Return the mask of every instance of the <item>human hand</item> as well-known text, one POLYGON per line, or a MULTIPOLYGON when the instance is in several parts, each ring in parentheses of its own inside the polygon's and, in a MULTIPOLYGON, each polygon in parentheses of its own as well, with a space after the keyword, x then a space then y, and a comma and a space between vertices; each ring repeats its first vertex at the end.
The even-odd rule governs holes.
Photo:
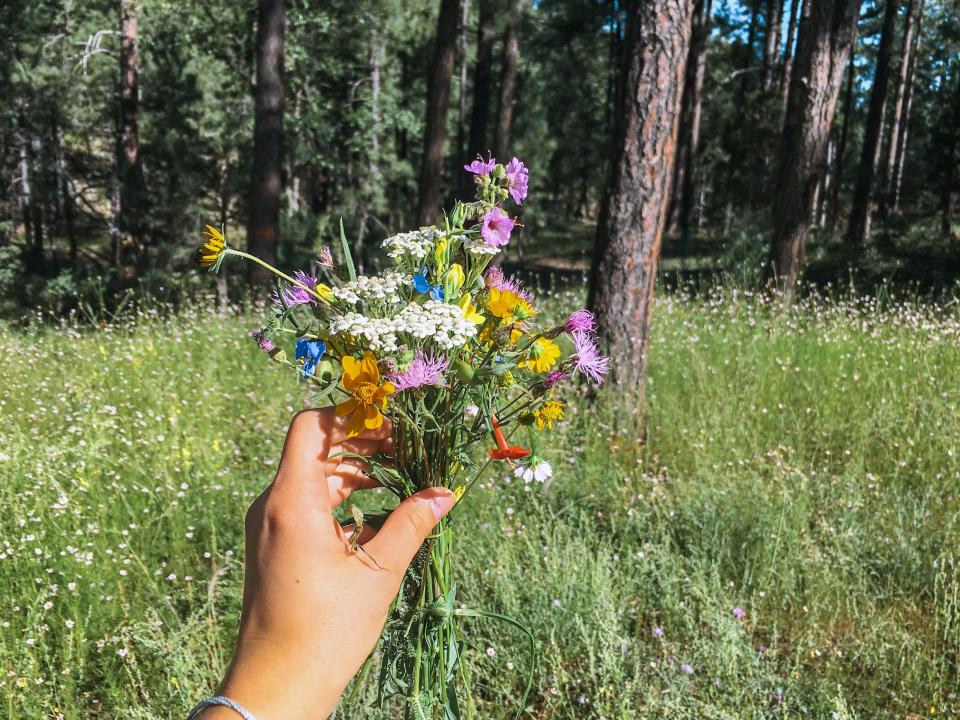
MULTIPOLYGON (((330 409, 301 411, 291 422, 274 482, 252 504, 246 516, 246 553, 243 607, 235 655, 218 693, 237 701, 259 720, 293 720, 328 717, 346 686, 375 645, 409 563, 439 519, 455 505, 455 495, 445 488, 429 488, 405 500, 390 514, 379 531, 366 525, 360 539, 364 552, 350 552, 349 539, 331 512, 354 491, 374 487, 377 483, 364 474, 365 464, 359 459, 329 457, 343 451, 367 456, 391 451, 390 422, 348 440, 344 421, 330 409)), ((210 708, 203 720, 235 720, 235 713, 225 708, 210 708)))

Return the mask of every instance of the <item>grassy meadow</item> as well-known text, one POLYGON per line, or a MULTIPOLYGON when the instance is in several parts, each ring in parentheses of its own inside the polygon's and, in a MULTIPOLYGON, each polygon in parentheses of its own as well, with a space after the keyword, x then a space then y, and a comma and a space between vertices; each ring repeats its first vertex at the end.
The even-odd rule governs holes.
MULTIPOLYGON (((960 718, 960 310, 822 298, 782 312, 761 299, 727 289, 693 299, 676 294, 659 298, 650 354, 647 429, 642 444, 610 402, 573 398, 567 419, 543 445, 556 473, 550 484, 527 484, 500 471, 460 514, 457 554, 462 602, 514 616, 532 629, 539 645, 535 684, 525 718, 960 718)), ((222 319, 201 304, 173 315, 151 310, 103 328, 49 322, 0 333, 0 718, 178 718, 218 680, 229 653, 239 613, 242 573, 242 520, 246 507, 272 477, 288 421, 304 400, 291 375, 262 356, 246 334, 256 322, 235 314, 222 319)), ((524 638, 509 628, 478 619, 469 626, 468 662, 478 718, 512 718, 527 670, 524 638)), ((399 717, 397 710, 371 710, 372 681, 336 717, 354 719, 399 717)), ((566 307, 579 298, 563 291, 566 307)))

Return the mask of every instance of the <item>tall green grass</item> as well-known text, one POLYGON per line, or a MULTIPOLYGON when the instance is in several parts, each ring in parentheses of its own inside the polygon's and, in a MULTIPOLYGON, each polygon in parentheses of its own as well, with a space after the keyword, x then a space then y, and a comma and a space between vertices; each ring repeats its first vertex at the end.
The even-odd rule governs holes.
MULTIPOLYGON (((750 295, 726 290, 696 300, 674 295, 659 299, 650 356, 649 417, 641 433, 602 396, 592 403, 575 393, 559 430, 542 437, 541 451, 555 466, 549 485, 525 484, 501 468, 458 523, 462 603, 511 615, 530 627, 538 641, 536 683, 528 718, 859 718, 950 717, 960 714, 960 552, 957 548, 960 501, 960 318, 955 311, 905 303, 880 310, 871 302, 820 300, 784 312, 750 295)), ((0 714, 12 718, 178 718, 212 687, 229 655, 241 599, 242 513, 271 477, 289 418, 302 404, 302 394, 288 374, 256 352, 243 319, 217 317, 200 308, 171 316, 152 313, 100 330, 54 325, 0 331, 0 714)), ((524 636, 499 623, 476 619, 469 628, 468 666, 478 718, 511 718, 527 672, 524 636)), ((398 712, 370 710, 373 686, 366 684, 341 718, 393 718, 398 712)))

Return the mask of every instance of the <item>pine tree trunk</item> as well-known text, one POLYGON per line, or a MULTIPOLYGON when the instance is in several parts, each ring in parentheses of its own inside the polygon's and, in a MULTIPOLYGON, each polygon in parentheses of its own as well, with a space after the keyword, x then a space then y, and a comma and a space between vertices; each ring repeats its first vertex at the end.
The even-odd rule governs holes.
POLYGON ((518 39, 520 16, 520 0, 510 0, 503 46, 501 78, 495 129, 494 147, 495 155, 504 162, 508 160, 508 156, 516 87, 519 48, 518 39))
POLYGON ((835 156, 835 168, 833 174, 836 179, 830 200, 830 206, 829 223, 832 228, 836 227, 840 214, 840 193, 845 165, 850 127, 854 104, 854 90, 856 79, 856 46, 851 49, 848 65, 846 85, 843 106, 843 118, 835 156))
POLYGON ((712 0, 695 0, 692 21, 691 47, 686 67, 675 167, 670 208, 670 236, 689 236, 696 195, 696 181, 702 111, 702 93, 706 68, 707 48, 712 10, 712 0))
POLYGON ((799 12, 801 3, 800 0, 791 0, 790 13, 787 32, 784 47, 783 65, 780 80, 783 97, 783 104, 786 105, 791 76, 793 67, 795 52, 794 41, 796 33, 799 12))
POLYGON ((477 36, 477 54, 474 72, 473 99, 471 115, 468 150, 465 162, 471 160, 478 154, 486 154, 492 150, 488 138, 488 124, 490 112, 492 61, 495 32, 494 27, 494 0, 480 0, 477 36))
POLYGON ((774 195, 769 273, 778 279, 790 301, 804 259, 808 227, 812 219, 816 189, 822 175, 827 142, 848 57, 855 40, 861 0, 811 0, 801 17, 795 67, 790 89, 774 195))
POLYGON ((763 89, 766 94, 774 87, 778 65, 783 6, 783 0, 767 0, 767 6, 765 36, 764 53, 763 89))
POLYGON ((900 194, 912 102, 917 59, 919 51, 924 7, 924 0, 909 0, 902 52, 900 79, 895 107, 895 127, 891 127, 888 169, 887 211, 899 212, 900 194))
POLYGON ((872 211, 872 191, 877 168, 879 164, 889 81, 890 60, 896 28, 896 22, 899 5, 898 0, 886 0, 883 23, 865 128, 863 145, 851 209, 851 215, 847 231, 846 241, 851 248, 858 250, 862 247, 870 231, 872 211))
POLYGON ((142 204, 145 197, 139 140, 138 41, 138 9, 135 0, 119 0, 121 33, 119 62, 120 68, 119 113, 117 144, 117 179, 119 191, 118 228, 120 234, 119 267, 122 280, 128 283, 135 277, 143 249, 140 234, 143 209, 142 204))
MULTIPOLYGON (((271 264, 275 264, 279 237, 280 204, 283 190, 282 167, 283 143, 284 84, 283 65, 285 9, 284 0, 259 0, 256 42, 256 76, 253 161, 251 179, 249 220, 247 230, 248 251, 271 264)), ((268 271, 253 262, 246 265, 249 283, 262 285, 273 281, 268 271)))
POLYGON ((442 200, 441 190, 443 170, 444 148, 447 132, 447 120, 457 35, 456 31, 459 14, 459 0, 441 0, 431 64, 428 75, 424 143, 420 174, 418 204, 418 225, 430 225, 437 221, 442 200))
POLYGON ((691 33, 691 3, 686 0, 630 0, 627 6, 622 65, 619 75, 618 104, 609 176, 594 247, 589 304, 597 316, 600 331, 609 346, 613 376, 627 403, 642 415, 651 307, 673 171, 682 92, 691 33))

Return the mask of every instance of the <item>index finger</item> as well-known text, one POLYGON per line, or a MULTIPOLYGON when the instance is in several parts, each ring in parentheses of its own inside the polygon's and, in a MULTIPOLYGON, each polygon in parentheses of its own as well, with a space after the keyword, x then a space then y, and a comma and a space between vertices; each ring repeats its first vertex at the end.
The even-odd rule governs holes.
POLYGON ((325 465, 330 453, 331 441, 329 427, 332 413, 327 410, 304 410, 295 415, 289 426, 273 486, 278 491, 305 491, 309 493, 314 507, 329 509, 330 505, 325 479, 326 475, 325 465))

